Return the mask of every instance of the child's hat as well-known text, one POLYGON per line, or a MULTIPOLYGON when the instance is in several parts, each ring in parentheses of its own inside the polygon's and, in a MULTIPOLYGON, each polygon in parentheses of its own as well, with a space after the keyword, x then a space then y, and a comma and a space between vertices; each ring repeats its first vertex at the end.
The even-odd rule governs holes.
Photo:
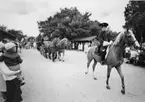
POLYGON ((11 43, 6 43, 5 45, 5 49, 8 50, 16 46, 15 44, 10 42, 11 43))

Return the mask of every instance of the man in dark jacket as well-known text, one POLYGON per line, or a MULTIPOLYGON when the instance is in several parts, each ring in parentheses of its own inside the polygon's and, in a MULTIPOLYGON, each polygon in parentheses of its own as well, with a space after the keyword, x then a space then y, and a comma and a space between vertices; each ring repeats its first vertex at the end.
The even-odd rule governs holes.
POLYGON ((104 64, 105 62, 105 53, 102 54, 101 51, 102 53, 101 49, 103 46, 103 42, 105 41, 105 37, 107 26, 108 28, 108 23, 101 23, 98 25, 102 28, 97 38, 97 39, 100 43, 98 47, 97 46, 94 53, 98 55, 98 56, 102 56, 102 59, 101 64, 104 64))
POLYGON ((98 39, 100 43, 98 47, 96 48, 95 53, 96 54, 100 56, 101 54, 101 48, 103 45, 103 41, 104 43, 105 37, 106 29, 108 25, 108 23, 100 23, 99 25, 102 29, 99 34, 97 38, 98 39))

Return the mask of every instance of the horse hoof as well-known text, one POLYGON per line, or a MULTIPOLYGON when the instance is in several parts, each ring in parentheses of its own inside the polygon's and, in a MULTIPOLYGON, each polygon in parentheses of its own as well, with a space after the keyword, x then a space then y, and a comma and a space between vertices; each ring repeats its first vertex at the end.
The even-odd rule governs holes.
POLYGON ((125 94, 125 90, 121 90, 121 93, 124 94, 125 94))
POLYGON ((97 80, 96 76, 95 78, 94 76, 94 80, 97 80))
POLYGON ((109 91, 111 88, 111 87, 107 85, 106 87, 109 91))

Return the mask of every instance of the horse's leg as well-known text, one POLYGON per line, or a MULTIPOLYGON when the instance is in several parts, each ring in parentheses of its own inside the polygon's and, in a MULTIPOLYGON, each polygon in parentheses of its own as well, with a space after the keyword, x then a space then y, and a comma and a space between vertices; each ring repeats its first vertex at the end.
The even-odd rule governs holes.
POLYGON ((57 52, 54 52, 54 56, 53 54, 54 58, 55 61, 57 57, 57 52))
POLYGON ((65 50, 62 50, 62 53, 64 57, 65 55, 65 50))
POLYGON ((117 67, 116 68, 120 76, 122 84, 122 91, 121 89, 122 94, 125 94, 125 87, 124 80, 124 76, 122 72, 121 66, 117 67))
POLYGON ((93 76, 94 80, 98 80, 97 79, 95 75, 95 69, 97 62, 94 58, 94 63, 92 67, 93 67, 93 76))
POLYGON ((64 59, 65 51, 62 52, 63 56, 62 60, 64 61, 64 59))
POLYGON ((48 54, 50 61, 51 59, 51 51, 50 50, 48 54))
POLYGON ((58 55, 57 54, 57 50, 55 53, 55 59, 57 59, 58 55))
POLYGON ((59 56, 60 56, 60 60, 63 61, 63 58, 61 50, 59 56))
POLYGON ((55 53, 53 51, 52 56, 52 60, 54 63, 55 59, 55 53))
POLYGON ((44 57, 47 58, 46 55, 47 55, 46 50, 44 50, 44 57))
POLYGON ((46 60, 48 57, 48 52, 46 52, 46 60))
POLYGON ((90 59, 88 58, 87 66, 87 70, 86 70, 85 74, 88 74, 89 70, 89 67, 92 60, 92 58, 90 59))
POLYGON ((61 61, 61 57, 60 59, 61 55, 60 51, 58 51, 58 57, 59 61, 61 61))
POLYGON ((109 84, 109 80, 112 67, 110 66, 108 66, 107 69, 107 74, 106 87, 107 89, 111 89, 110 85, 109 84))
POLYGON ((49 55, 50 59, 51 61, 52 59, 52 53, 51 51, 49 55))
POLYGON ((61 51, 59 52, 60 60, 63 61, 64 61, 63 58, 63 52, 61 51))

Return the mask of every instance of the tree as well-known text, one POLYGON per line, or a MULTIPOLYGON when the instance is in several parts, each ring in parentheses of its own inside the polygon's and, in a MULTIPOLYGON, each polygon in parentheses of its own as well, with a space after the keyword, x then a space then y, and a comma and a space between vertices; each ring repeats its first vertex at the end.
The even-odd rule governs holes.
POLYGON ((0 25, 0 30, 7 31, 7 27, 4 25, 0 25))
POLYGON ((2 30, 13 35, 20 41, 23 37, 27 36, 26 34, 25 36, 21 30, 10 29, 6 28, 8 27, 4 25, 0 25, 0 30, 2 30))
POLYGON ((83 13, 85 14, 80 13, 78 9, 75 7, 70 7, 72 8, 67 9, 69 8, 60 9, 60 12, 57 12, 53 17, 51 16, 46 20, 45 21, 41 21, 37 22, 40 33, 42 33, 43 36, 47 36, 51 39, 52 39, 56 36, 62 37, 60 38, 66 37, 71 40, 72 39, 79 37, 85 37, 93 35, 97 35, 97 34, 99 31, 100 30, 98 26, 99 22, 97 21, 92 21, 88 18, 91 16, 91 13, 87 12, 83 13))
POLYGON ((40 33, 36 38, 37 43, 38 42, 42 40, 42 37, 40 33))
POLYGON ((142 34, 145 33, 145 29, 144 31, 145 25, 145 1, 136 1, 130 0, 129 2, 125 8, 124 14, 126 23, 125 24, 123 27, 127 29, 132 29, 135 34, 135 35, 137 39, 137 40, 141 41, 142 36, 145 42, 145 35, 142 34))
POLYGON ((20 42, 21 40, 24 36, 22 31, 20 30, 11 29, 7 31, 9 32, 7 33, 10 33, 14 35, 20 42))

